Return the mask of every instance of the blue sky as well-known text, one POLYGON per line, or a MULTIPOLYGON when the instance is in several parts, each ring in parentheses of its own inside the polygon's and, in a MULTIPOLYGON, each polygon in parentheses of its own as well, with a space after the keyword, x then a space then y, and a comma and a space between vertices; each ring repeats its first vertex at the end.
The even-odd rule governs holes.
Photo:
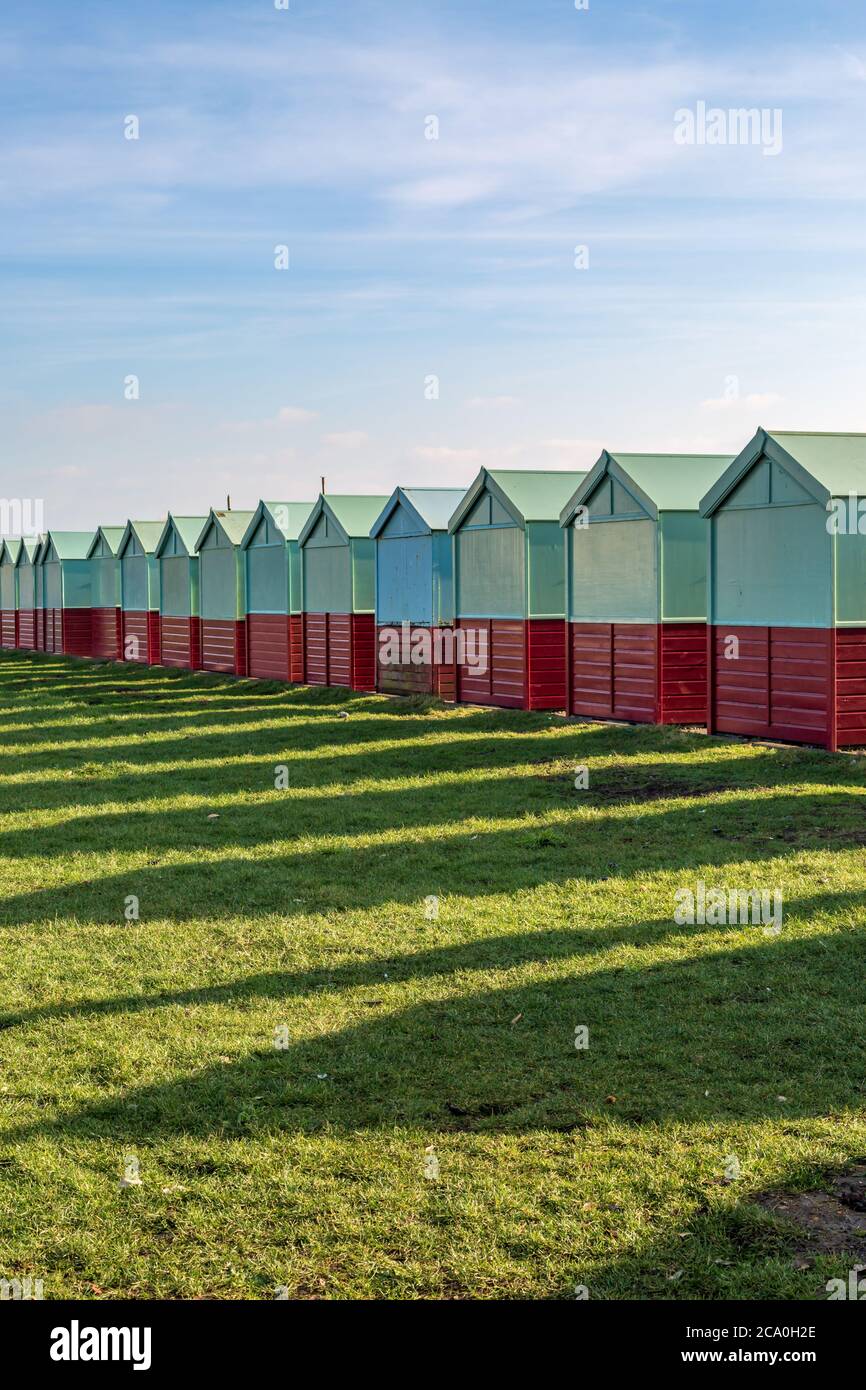
POLYGON ((738 451, 760 422, 771 428, 866 429, 863 200, 866 187, 866 17, 861 4, 594 0, 581 12, 572 1, 292 0, 287 12, 268 1, 127 4, 6 1, 0 13, 0 411, 0 495, 45 498, 47 525, 87 526, 175 512, 203 512, 230 493, 237 508, 265 497, 312 498, 324 473, 330 490, 390 492, 394 485, 467 484, 481 466, 587 468, 602 449, 738 451), (755 146, 680 146, 673 140, 674 112, 697 104, 781 109, 784 147, 776 157, 755 146), (290 269, 274 270, 274 246, 289 246, 290 269), (124 139, 126 116, 139 118, 139 140, 124 139), (139 400, 123 398, 129 375, 140 379, 139 400), (575 269, 575 246, 588 247, 588 269, 575 269), (439 119, 439 139, 424 138, 428 116, 439 119), (438 400, 424 392, 428 377, 439 378, 438 400))

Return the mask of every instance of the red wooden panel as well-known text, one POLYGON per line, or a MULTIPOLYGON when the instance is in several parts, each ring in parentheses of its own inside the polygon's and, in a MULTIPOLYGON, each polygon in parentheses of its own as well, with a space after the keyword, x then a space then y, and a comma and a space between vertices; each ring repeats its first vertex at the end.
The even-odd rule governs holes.
POLYGON ((656 625, 640 624, 614 624, 613 629, 613 710, 615 718, 639 722, 655 722, 657 715, 657 646, 658 638, 656 625))
POLYGON ((196 617, 185 618, 161 615, 160 624, 160 656, 162 665, 187 669, 198 669, 200 665, 200 620, 196 617))
POLYGON ((834 745, 834 718, 835 708, 833 660, 834 638, 832 630, 812 628, 728 628, 715 626, 709 646, 711 658, 710 682, 711 726, 715 730, 788 741, 834 745), (734 658, 725 658, 725 639, 731 635, 739 639, 739 656, 734 658))
POLYGON ((248 673, 255 678, 287 681, 289 677, 289 631, 287 614, 248 614, 247 620, 248 673))
POLYGON ((326 684, 333 686, 352 688, 353 680, 352 649, 352 615, 344 613, 328 613, 327 618, 327 644, 328 674, 326 684))
POLYGON ((201 645, 201 669, 243 676, 246 672, 245 627, 243 621, 230 620, 200 619, 201 645))
POLYGON ((130 610, 121 612, 121 660, 147 664, 149 659, 148 644, 148 614, 143 611, 130 610))
POLYGON ((91 608, 91 654, 95 657, 118 661, 120 655, 121 627, 119 608, 91 608))
POLYGON ((491 619, 489 660, 491 675, 491 703, 500 707, 521 708, 525 706, 526 692, 526 625, 523 620, 491 619))
POLYGON ((18 647, 24 649, 32 649, 35 644, 35 615, 33 609, 25 609, 18 612, 18 647))
POLYGON ((432 676, 434 694, 444 701, 455 702, 457 698, 457 677, 455 637, 456 629, 440 628, 431 629, 434 641, 434 656, 437 652, 436 641, 438 635, 440 642, 438 653, 441 658, 438 662, 434 661, 432 676))
POLYGON ((351 689, 358 691, 374 691, 376 687, 376 638, 375 619, 373 614, 353 614, 350 619, 351 689))
POLYGON ((835 740, 838 745, 851 745, 866 744, 866 628, 839 628, 835 632, 835 740))
POLYGON ((487 651, 487 660, 484 671, 464 663, 457 667, 457 697, 460 702, 483 704, 492 704, 492 677, 490 661, 490 635, 491 621, 483 619, 458 619, 456 629, 479 634, 474 639, 476 652, 487 651))
POLYGON ((288 617, 289 631, 289 681, 295 683, 304 681, 304 620, 302 614, 293 614, 288 617))
POLYGON ((328 685, 328 641, 327 637, 328 617, 324 614, 304 614, 304 644, 305 682, 312 685, 328 685))
POLYGON ((570 693, 569 709, 572 714, 588 717, 609 718, 613 713, 613 627, 609 624, 570 623, 569 653, 570 667, 569 677, 570 693))
POLYGON ((16 645, 15 639, 16 613, 14 609, 0 611, 0 647, 7 648, 14 648, 16 645))
POLYGON ((41 608, 34 609, 35 621, 35 646, 37 650, 45 650, 45 610, 41 608))
POLYGON ((563 619, 529 619, 526 624, 526 707, 530 709, 564 709, 566 705, 566 625, 563 619))
POLYGON ((92 656, 92 608, 67 608, 62 610, 55 610, 55 650, 69 655, 92 656))
POLYGON ((707 716, 707 627, 705 623, 680 624, 664 623, 659 630, 659 722, 666 724, 675 723, 705 724, 707 716))
POLYGON ((43 609, 42 614, 42 642, 41 649, 51 653, 62 650, 62 627, 60 610, 52 609, 43 609))

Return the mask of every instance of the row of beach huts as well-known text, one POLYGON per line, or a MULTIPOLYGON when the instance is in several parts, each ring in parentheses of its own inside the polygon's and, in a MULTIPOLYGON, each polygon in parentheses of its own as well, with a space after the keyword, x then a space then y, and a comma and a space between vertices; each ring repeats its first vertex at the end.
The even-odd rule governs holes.
POLYGON ((393 694, 431 693, 447 700, 642 722, 698 724, 715 731, 838 747, 866 743, 866 515, 866 435, 769 433, 761 429, 737 457, 603 453, 589 473, 482 470, 468 489, 397 488, 391 496, 321 495, 315 503, 261 501, 254 511, 226 510, 77 531, 50 530, 38 539, 5 540, 0 549, 0 645, 393 694))

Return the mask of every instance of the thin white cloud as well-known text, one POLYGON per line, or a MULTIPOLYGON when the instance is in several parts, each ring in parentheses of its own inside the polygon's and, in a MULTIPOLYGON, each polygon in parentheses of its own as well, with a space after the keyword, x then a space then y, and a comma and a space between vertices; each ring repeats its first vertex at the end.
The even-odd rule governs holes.
POLYGON ((323 436, 323 442, 328 446, 339 449, 352 450, 360 449, 370 439, 366 432, 360 430, 329 433, 323 436))

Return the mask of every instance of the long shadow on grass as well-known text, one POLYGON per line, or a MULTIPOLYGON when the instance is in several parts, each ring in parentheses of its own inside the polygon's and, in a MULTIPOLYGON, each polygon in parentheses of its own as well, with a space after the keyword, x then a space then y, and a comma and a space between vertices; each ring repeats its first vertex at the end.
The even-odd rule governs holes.
MULTIPOLYGON (((743 860, 752 862, 749 887, 773 888, 782 869, 777 862, 797 850, 839 851, 866 843, 866 831, 857 807, 836 808, 832 824, 826 824, 825 797, 736 797, 712 806, 712 820, 697 819, 694 804, 657 804, 633 821, 613 814, 589 820, 558 819, 562 807, 541 802, 528 811, 525 802, 498 809, 520 821, 506 828, 478 829, 461 819, 471 808, 468 801, 460 806, 461 821, 433 806, 402 810, 399 794, 390 798, 398 830, 424 827, 437 833, 395 842, 329 844, 327 835, 372 835, 383 828, 381 810, 369 817, 318 803, 307 809, 288 801, 280 824, 274 828, 271 808, 232 807, 216 821, 207 821, 205 808, 144 821, 133 820, 125 849, 154 855, 145 867, 127 867, 107 876, 95 867, 92 880, 59 886, 48 879, 44 887, 6 897, 0 907, 0 923, 43 922, 72 917, 80 923, 117 923, 128 893, 139 897, 144 920, 221 919, 275 913, 290 917, 322 912, 370 909, 389 903, 420 903, 429 894, 477 897, 550 885, 638 876, 664 870, 706 873, 743 860), (315 835, 319 831, 324 842, 264 854, 265 843, 315 835), (158 854, 173 848, 189 855, 188 862, 160 865, 158 854), (246 858, 230 853, 244 844, 252 851, 246 858), (200 853, 219 854, 218 862, 197 860, 200 853)), ((97 854, 106 847, 98 817, 89 835, 78 822, 74 849, 97 854)), ((71 852, 70 838, 42 833, 30 849, 46 856, 71 852)), ((489 796, 477 815, 488 817, 498 812, 489 796)))
MULTIPOLYGON (((801 1117, 861 1106, 866 1095, 866 1041, 862 1026, 866 1000, 861 941, 842 934, 818 939, 782 940, 640 969, 611 969, 485 989, 420 1003, 378 1016, 394 999, 387 981, 356 1003, 356 1019, 348 1026, 274 1049, 273 1030, 283 1024, 298 1035, 291 1009, 277 1006, 250 1022, 249 1053, 234 1063, 213 1061, 181 1079, 130 1088, 117 1095, 7 1131, 7 1141, 42 1133, 72 1137, 93 1136, 145 1142, 170 1135, 226 1135, 292 1130, 310 1132, 417 1126, 429 1134, 459 1130, 509 1132, 585 1130, 612 1117, 629 1124, 801 1117), (588 1048, 575 1049, 575 1028, 588 1027, 588 1048)), ((199 1032, 190 1019, 190 1057, 197 1055, 199 1032)), ((182 1066, 183 1046, 179 1037, 174 1056, 182 1066)))
MULTIPOLYGON (((68 1020, 177 1007, 231 1004, 249 1000, 261 1004, 267 1000, 280 1007, 290 1007, 294 1001, 316 995, 380 985, 387 974, 390 988, 408 981, 449 980, 466 973, 517 969, 528 964, 547 966, 579 957, 584 961, 624 946, 638 951, 684 945, 693 937, 711 932, 721 949, 729 936, 745 930, 740 926, 677 926, 670 915, 631 923, 597 923, 488 935, 425 949, 420 939, 416 949, 375 955, 315 969, 273 971, 181 989, 54 1004, 0 1015, 0 1031, 56 1019, 68 1020)), ((817 912, 850 913, 866 904, 866 889, 829 896, 823 894, 790 899, 785 906, 786 921, 806 922, 817 912)))

